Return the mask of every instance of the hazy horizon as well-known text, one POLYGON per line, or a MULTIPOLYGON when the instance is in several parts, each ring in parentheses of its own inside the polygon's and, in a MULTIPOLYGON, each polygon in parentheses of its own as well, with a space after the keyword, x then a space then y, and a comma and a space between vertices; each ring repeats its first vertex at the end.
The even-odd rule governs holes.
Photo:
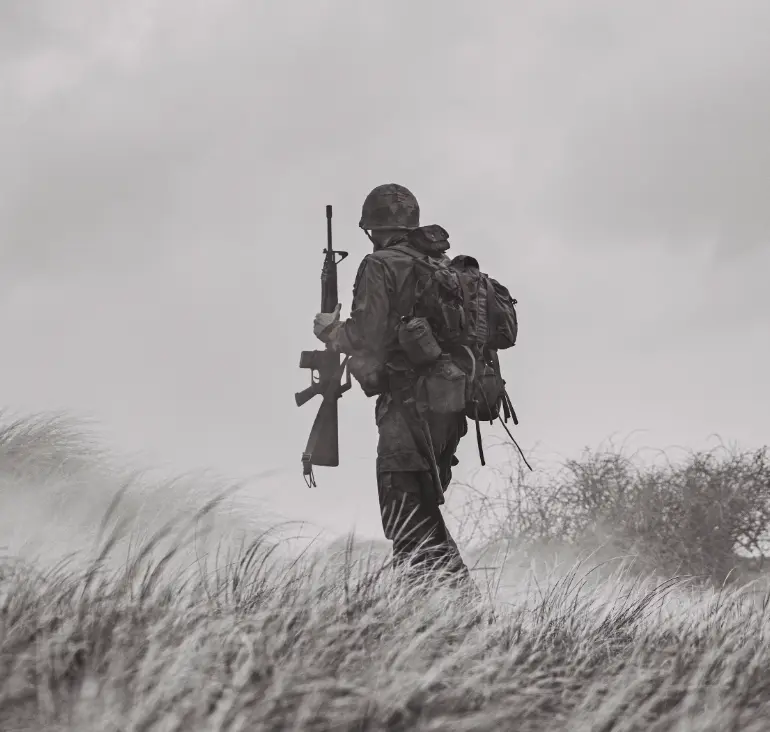
MULTIPOLYGON (((307 383, 297 366, 300 350, 316 347, 311 325, 318 306, 326 203, 334 206, 335 244, 352 254, 340 267, 340 294, 346 314, 357 264, 371 246, 356 227, 363 198, 375 184, 398 181, 416 192, 426 223, 440 223, 449 231, 453 252, 470 252, 519 299, 520 343, 501 360, 521 422, 514 435, 545 466, 616 436, 631 446, 699 448, 719 436, 749 448, 768 443, 770 268, 765 190, 770 166, 770 4, 681 1, 662 14, 650 3, 566 2, 391 3, 381 7, 340 0, 294 4, 165 0, 120 0, 107 4, 28 0, 0 5, 0 239, 2 251, 0 406, 23 414, 54 409, 94 419, 110 445, 147 463, 260 477, 249 490, 252 498, 279 514, 343 532, 355 525, 364 536, 381 536, 374 476, 376 437, 372 403, 355 388, 341 402, 341 467, 318 471, 319 488, 309 492, 301 477, 300 457, 316 407, 295 408, 292 394, 307 383)), ((460 479, 479 467, 471 434, 460 447, 460 479)), ((507 451, 490 449, 492 466, 507 459, 507 451)))

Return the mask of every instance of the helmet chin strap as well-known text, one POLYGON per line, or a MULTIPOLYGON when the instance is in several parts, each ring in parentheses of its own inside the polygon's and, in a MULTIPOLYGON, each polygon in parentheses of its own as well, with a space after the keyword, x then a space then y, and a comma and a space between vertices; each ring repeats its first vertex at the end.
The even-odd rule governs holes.
POLYGON ((381 248, 381 246, 375 240, 372 235, 370 231, 366 229, 362 229, 372 244, 375 252, 381 248))
POLYGON ((410 229, 406 227, 388 227, 388 230, 391 231, 390 235, 384 243, 378 243, 372 235, 372 230, 361 227, 364 232, 374 247, 374 251, 378 251, 388 245, 386 244, 402 232, 408 232, 410 229))

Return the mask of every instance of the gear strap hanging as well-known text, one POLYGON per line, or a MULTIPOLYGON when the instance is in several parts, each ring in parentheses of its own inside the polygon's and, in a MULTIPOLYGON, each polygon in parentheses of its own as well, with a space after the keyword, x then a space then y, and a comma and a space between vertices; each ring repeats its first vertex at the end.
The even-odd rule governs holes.
MULTIPOLYGON (((511 418, 514 424, 518 426, 518 419, 510 398, 506 390, 504 388, 502 397, 503 417, 498 414, 497 419, 503 427, 509 437, 517 449, 526 466, 533 472, 533 469, 525 457, 521 448, 513 436, 505 423, 511 418)), ((476 412, 474 418, 476 433, 477 444, 480 460, 482 467, 486 465, 484 454, 479 420, 476 412)), ((493 425, 494 419, 491 423, 493 425)))
POLYGON ((479 418, 474 418, 476 432, 477 444, 480 460, 481 465, 484 466, 486 465, 484 455, 482 441, 479 418))
POLYGON ((414 397, 404 400, 402 387, 391 390, 392 402, 402 416, 419 452, 429 463, 431 484, 433 484, 436 504, 440 505, 444 503, 443 488, 441 480, 429 427, 424 417, 420 412, 417 403, 417 399, 414 397))
POLYGON ((516 413, 506 389, 503 389, 502 403, 504 420, 498 413, 497 419, 503 427, 518 451, 522 459, 531 472, 533 469, 527 460, 518 444, 505 423, 511 418, 515 426, 519 424, 516 413))

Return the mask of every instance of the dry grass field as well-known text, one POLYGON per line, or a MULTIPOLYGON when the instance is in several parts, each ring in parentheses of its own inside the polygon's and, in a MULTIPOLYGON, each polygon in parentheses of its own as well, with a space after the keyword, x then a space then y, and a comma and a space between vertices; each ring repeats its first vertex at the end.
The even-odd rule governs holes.
MULTIPOLYGON (((627 730, 766 731, 770 726, 770 598, 760 572, 751 584, 720 577, 726 559, 716 555, 714 576, 691 571, 692 562, 709 565, 703 545, 683 555, 686 572, 662 573, 677 545, 644 554, 652 539, 622 527, 633 554, 591 553, 570 542, 533 534, 528 545, 509 520, 483 547, 466 552, 486 601, 473 607, 442 584, 440 577, 418 586, 390 567, 386 554, 354 544, 287 554, 270 531, 245 524, 230 535, 215 531, 224 500, 171 501, 178 511, 159 507, 157 496, 117 489, 126 482, 105 466, 107 459, 59 420, 7 421, 0 435, 0 545, 5 547, 0 564, 0 730, 157 731, 181 730, 559 730, 605 732, 627 730), (50 528, 33 542, 20 540, 22 522, 50 528), (77 513, 73 500, 88 507, 77 513)), ((757 455, 708 460, 711 480, 727 467, 746 481, 757 455)), ((190 496, 190 485, 173 484, 163 496, 190 496)), ((506 502, 526 518, 526 503, 520 496, 506 502)), ((623 536, 612 536, 606 546, 619 547, 623 536)), ((682 534, 687 518, 677 514, 682 534)))

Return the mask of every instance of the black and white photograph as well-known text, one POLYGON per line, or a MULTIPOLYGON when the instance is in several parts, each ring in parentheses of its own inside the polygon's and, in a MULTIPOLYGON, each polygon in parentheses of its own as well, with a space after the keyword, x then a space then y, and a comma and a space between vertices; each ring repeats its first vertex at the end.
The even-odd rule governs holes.
POLYGON ((766 732, 770 727, 770 373, 770 3, 762 0, 580 0, 0 0, 0 732, 249 732, 260 730, 431 732, 766 732))

